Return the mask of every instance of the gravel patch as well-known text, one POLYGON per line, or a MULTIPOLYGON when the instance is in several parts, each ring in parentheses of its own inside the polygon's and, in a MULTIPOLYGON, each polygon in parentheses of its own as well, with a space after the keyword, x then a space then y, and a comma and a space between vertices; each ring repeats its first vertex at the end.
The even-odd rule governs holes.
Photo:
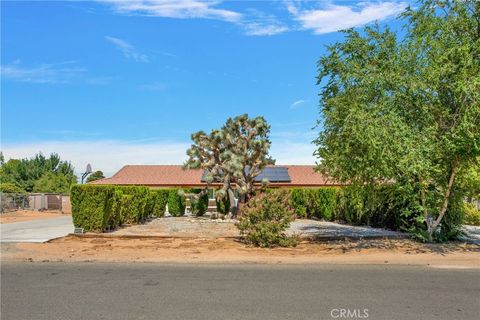
POLYGON ((304 219, 298 219, 292 223, 288 231, 288 234, 295 234, 301 237, 330 238, 372 238, 376 237, 380 238, 387 237, 396 238, 407 237, 405 233, 393 231, 385 229, 360 226, 343 225, 338 223, 304 219))
MULTIPOLYGON (((235 225, 236 220, 230 219, 212 219, 205 217, 166 217, 153 220, 145 224, 129 226, 122 228, 111 233, 113 235, 123 236, 121 235, 158 236, 183 237, 216 238, 229 237, 238 237, 239 233, 235 225)), ((288 234, 308 238, 323 238, 327 239, 342 238, 393 238, 406 237, 405 233, 397 232, 379 228, 344 225, 337 223, 304 219, 296 219, 287 231, 288 234)))

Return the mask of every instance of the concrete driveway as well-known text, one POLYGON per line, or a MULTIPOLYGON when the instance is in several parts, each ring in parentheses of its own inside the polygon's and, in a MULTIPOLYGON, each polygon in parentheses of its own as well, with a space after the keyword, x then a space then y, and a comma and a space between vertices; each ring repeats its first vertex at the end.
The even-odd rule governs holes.
POLYGON ((74 231, 72 218, 69 214, 69 216, 54 218, 28 221, 4 224, 0 224, 0 242, 45 242, 52 239, 64 236, 74 231))

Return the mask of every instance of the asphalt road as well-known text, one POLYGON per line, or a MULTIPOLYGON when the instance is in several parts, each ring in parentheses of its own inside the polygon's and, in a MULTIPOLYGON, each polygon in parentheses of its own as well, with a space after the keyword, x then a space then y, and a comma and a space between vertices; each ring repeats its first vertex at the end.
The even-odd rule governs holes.
POLYGON ((344 316, 350 315, 349 319, 449 319, 477 319, 480 312, 480 271, 471 269, 435 269, 423 267, 379 266, 346 266, 231 265, 227 266, 193 265, 121 264, 97 264, 3 263, 1 273, 1 320, 41 319, 182 319, 344 319, 341 309, 345 309, 344 316))
POLYGON ((74 228, 71 215, 55 218, 43 219, 19 222, 4 224, 0 224, 0 242, 45 242, 49 240, 67 235, 73 232, 74 228))

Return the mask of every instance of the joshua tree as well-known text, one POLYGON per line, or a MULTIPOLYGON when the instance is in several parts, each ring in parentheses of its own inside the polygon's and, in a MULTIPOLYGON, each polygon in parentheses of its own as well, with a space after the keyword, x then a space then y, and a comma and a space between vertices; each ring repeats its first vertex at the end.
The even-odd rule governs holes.
MULTIPOLYGON (((250 118, 245 114, 233 118, 229 118, 221 129, 213 129, 210 134, 200 131, 191 135, 193 143, 187 151, 188 159, 185 164, 185 168, 200 168, 206 171, 205 179, 208 185, 216 181, 223 184, 222 188, 217 191, 217 198, 222 199, 228 194, 230 201, 232 214, 236 215, 238 209, 235 205, 232 190, 234 185, 239 194, 239 208, 253 195, 255 188, 254 183, 256 178, 268 164, 274 164, 274 160, 268 155, 271 142, 269 138, 270 127, 263 117, 250 118)), ((262 181, 263 185, 269 181, 262 181)))

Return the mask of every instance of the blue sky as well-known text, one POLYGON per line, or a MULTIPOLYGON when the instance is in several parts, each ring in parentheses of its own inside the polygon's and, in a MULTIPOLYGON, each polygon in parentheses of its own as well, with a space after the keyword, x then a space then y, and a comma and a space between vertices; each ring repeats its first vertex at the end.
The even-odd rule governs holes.
POLYGON ((87 163, 109 175, 125 164, 178 164, 183 162, 192 132, 220 127, 227 117, 247 113, 252 116, 263 115, 271 125, 272 154, 279 164, 314 164, 312 142, 319 130, 312 130, 318 117, 318 93, 320 88, 316 85, 316 63, 327 45, 343 39, 338 29, 361 26, 377 20, 394 28, 399 27, 395 18, 407 4, 399 1, 354 2, 350 1, 208 1, 138 0, 134 1, 32 1, 1 1, 1 149, 6 157, 28 157, 39 151, 46 153, 57 152, 81 171, 87 163))

